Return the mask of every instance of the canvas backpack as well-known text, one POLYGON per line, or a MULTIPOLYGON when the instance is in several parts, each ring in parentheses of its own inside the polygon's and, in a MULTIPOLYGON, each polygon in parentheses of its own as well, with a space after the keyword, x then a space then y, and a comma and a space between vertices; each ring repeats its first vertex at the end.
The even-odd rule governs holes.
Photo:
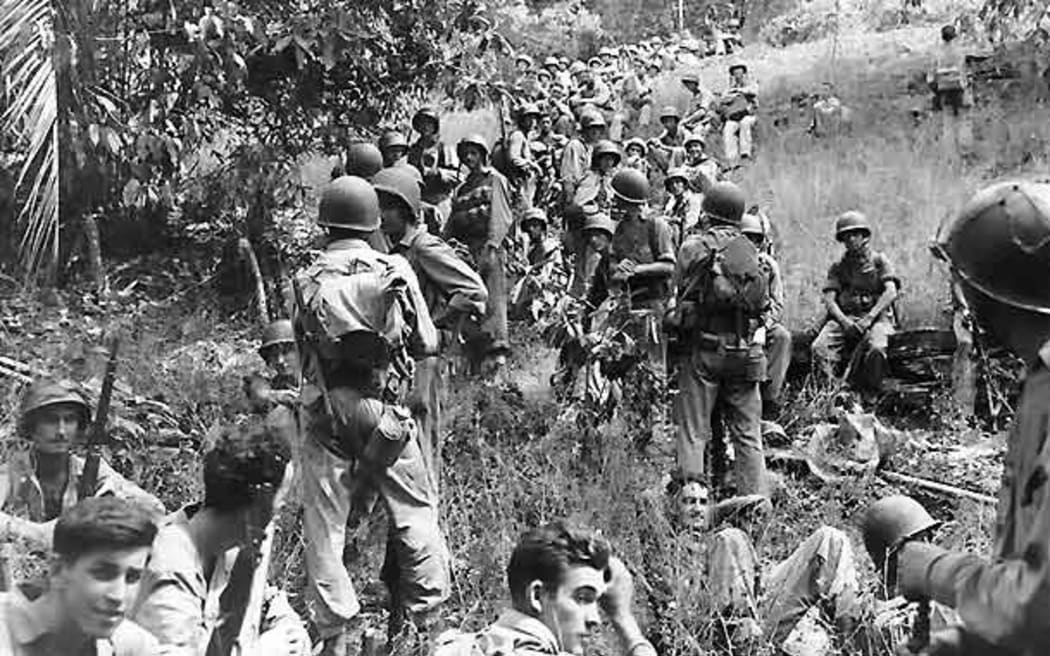
POLYGON ((769 307, 770 293, 767 275, 761 263, 758 250, 748 238, 737 230, 727 227, 717 226, 699 236, 707 247, 708 255, 694 267, 688 283, 694 290, 699 312, 703 315, 725 314, 738 311, 748 318, 757 318, 769 307))
POLYGON ((406 347, 406 319, 411 307, 408 301, 408 282, 392 261, 380 256, 362 257, 339 252, 323 255, 321 260, 306 270, 296 281, 297 289, 298 321, 307 340, 322 360, 338 361, 376 368, 386 367, 396 352, 406 347))

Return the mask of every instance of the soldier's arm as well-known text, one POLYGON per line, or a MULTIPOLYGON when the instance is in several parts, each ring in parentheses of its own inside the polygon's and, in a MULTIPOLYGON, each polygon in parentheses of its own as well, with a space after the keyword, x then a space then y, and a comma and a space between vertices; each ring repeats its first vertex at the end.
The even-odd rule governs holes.
POLYGON ((510 194, 506 180, 500 175, 493 174, 492 179, 491 214, 488 229, 488 244, 495 247, 500 246, 509 233, 514 221, 511 207, 510 194))
POLYGON ((448 244, 435 237, 423 240, 417 252, 417 263, 425 275, 440 291, 447 300, 450 309, 468 314, 484 315, 488 294, 483 282, 478 273, 462 260, 448 244))
POLYGON ((201 601, 193 591, 190 583, 178 574, 167 572, 148 572, 142 586, 138 604, 134 612, 133 621, 154 635, 162 645, 179 648, 188 656, 205 654, 209 637, 201 601))
POLYGON ((666 221, 656 218, 650 219, 655 221, 653 250, 654 262, 647 264, 637 264, 633 277, 670 278, 675 272, 675 255, 669 226, 666 221))
POLYGON ((105 461, 105 460, 101 460, 99 468, 98 479, 98 487, 95 496, 101 496, 112 495, 116 497, 134 502, 147 510, 158 518, 164 515, 166 511, 162 503, 157 498, 117 472, 105 461))
POLYGON ((827 278, 823 290, 823 302, 826 309, 831 318, 845 328, 853 322, 842 310, 837 300, 838 294, 841 290, 842 286, 838 273, 838 264, 833 264, 829 269, 827 278))
POLYGON ((764 317, 764 323, 767 329, 780 322, 782 315, 785 302, 785 294, 782 276, 777 262, 773 257, 769 256, 763 259, 765 259, 770 268, 769 281, 769 291, 770 303, 769 308, 764 317))
POLYGON ((883 291, 872 308, 863 319, 863 328, 868 328, 892 305, 899 295, 900 282, 894 271, 891 263, 883 255, 878 255, 876 259, 876 265, 880 271, 880 278, 884 285, 883 291))
POLYGON ((513 169, 517 172, 526 172, 531 168, 532 162, 523 155, 528 149, 526 137, 523 132, 519 130, 515 130, 509 138, 508 146, 510 163, 513 169))
POLYGON ((11 542, 19 539, 27 542, 31 545, 45 551, 51 550, 54 528, 58 519, 45 522, 35 522, 17 517, 9 513, 0 511, 0 542, 11 542))
POLYGON ((434 325, 415 273, 405 259, 399 256, 392 256, 391 259, 397 272, 407 283, 408 301, 411 305, 414 324, 411 331, 414 342, 412 350, 417 349, 421 352, 413 355, 428 355, 437 353, 439 345, 438 331, 434 325))

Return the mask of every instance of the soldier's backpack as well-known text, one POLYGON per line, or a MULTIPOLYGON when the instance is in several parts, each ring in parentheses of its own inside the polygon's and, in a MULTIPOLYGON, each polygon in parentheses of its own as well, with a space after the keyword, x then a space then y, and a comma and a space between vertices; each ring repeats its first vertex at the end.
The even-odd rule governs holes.
POLYGON ((365 368, 381 368, 387 366, 395 355, 406 346, 406 319, 411 307, 408 301, 408 281, 393 263, 382 258, 347 256, 345 252, 325 253, 320 260, 301 274, 296 281, 297 322, 309 344, 323 361, 354 365, 365 368))
POLYGON ((762 267, 758 249, 746 236, 734 229, 716 226, 698 236, 707 247, 708 255, 693 267, 686 282, 692 289, 700 315, 717 315, 740 311, 746 318, 757 318, 769 307, 770 293, 767 274, 762 267))
POLYGON ((938 92, 957 91, 964 89, 964 76, 962 71, 957 67, 937 68, 935 75, 936 88, 938 92))

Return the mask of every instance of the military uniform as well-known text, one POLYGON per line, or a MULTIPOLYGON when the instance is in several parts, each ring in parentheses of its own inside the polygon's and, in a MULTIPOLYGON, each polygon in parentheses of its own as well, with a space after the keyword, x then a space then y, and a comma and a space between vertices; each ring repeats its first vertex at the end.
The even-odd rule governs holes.
POLYGON ((531 150, 528 135, 520 129, 516 129, 511 134, 508 140, 507 154, 509 161, 511 173, 511 180, 516 188, 520 201, 519 206, 522 211, 532 208, 535 199, 538 183, 538 176, 535 169, 537 165, 531 150))
MULTIPOLYGON (((839 306, 847 316, 856 320, 861 318, 873 308, 888 284, 893 283, 900 287, 900 282, 889 259, 881 253, 871 251, 866 255, 859 258, 848 253, 830 267, 824 287, 824 292, 834 292, 839 306)), ((812 344, 812 351, 815 363, 828 378, 835 378, 835 368, 842 359, 844 351, 856 342, 836 321, 829 317, 812 344)), ((885 357, 889 336, 896 331, 896 319, 892 305, 876 319, 864 338, 866 344, 860 348, 867 349, 866 361, 870 362, 872 357, 885 357)), ((875 366, 865 365, 868 385, 877 388, 881 383, 881 372, 875 366)))
MULTIPOLYGON (((423 296, 436 324, 448 328, 456 328, 445 324, 453 313, 462 316, 483 316, 489 296, 479 275, 442 240, 417 225, 409 227, 400 241, 393 246, 392 253, 405 257, 417 275, 423 296)), ((420 442, 424 458, 433 476, 435 485, 440 485, 441 433, 443 411, 444 383, 448 376, 445 360, 439 354, 425 357, 417 362, 414 388, 426 407, 426 416, 421 420, 420 442)))
POLYGON ((441 212, 442 220, 447 220, 450 211, 449 202, 451 192, 459 182, 456 159, 450 154, 445 144, 438 140, 426 145, 422 139, 418 139, 409 148, 407 155, 408 162, 422 174, 422 201, 436 207, 441 212))
POLYGON ((564 197, 567 202, 572 202, 575 197, 577 188, 590 169, 591 164, 593 144, 585 142, 582 138, 577 137, 570 140, 563 151, 560 163, 560 176, 562 184, 564 197))
MULTIPOLYGON (((167 518, 157 534, 131 617, 160 641, 163 646, 184 649, 193 654, 204 653, 213 633, 223 622, 229 609, 222 608, 220 603, 241 549, 231 549, 221 556, 209 572, 190 534, 189 520, 200 507, 188 505, 167 518)), ((285 594, 269 585, 264 593, 264 616, 260 629, 262 633, 289 624, 302 630, 303 651, 298 656, 310 653, 305 626, 289 604, 285 594)), ((260 656, 266 656, 266 649, 260 649, 260 656)))
POLYGON ((0 594, 0 653, 7 656, 158 656, 162 653, 157 638, 130 620, 123 620, 109 638, 95 640, 85 649, 73 654, 61 639, 67 636, 67 627, 60 624, 61 619, 53 597, 49 593, 31 602, 18 591, 0 594))
POLYGON ((757 119, 755 114, 758 90, 757 85, 751 82, 738 86, 733 84, 724 96, 720 104, 720 109, 724 117, 723 132, 723 155, 727 162, 734 163, 741 157, 751 157, 753 150, 752 132, 757 119))
POLYGON ((993 551, 988 561, 973 554, 952 552, 929 543, 907 542, 898 553, 899 586, 904 589, 954 608, 962 619, 964 631, 974 642, 966 654, 1014 654, 1018 656, 1033 656, 1050 652, 1050 617, 1047 613, 1050 584, 1050 488, 1046 473, 1050 468, 1050 449, 1046 440, 1050 434, 1050 344, 1049 340, 1043 346, 1027 375, 1008 443, 1002 486, 1000 490, 993 551))
POLYGON ((676 247, 681 244, 683 237, 692 229, 700 224, 701 218, 701 210, 702 196, 686 188, 680 196, 670 196, 665 207, 664 213, 672 230, 672 242, 676 247))
POLYGON ((770 307, 763 317, 763 325, 766 331, 765 352, 767 363, 766 381, 761 388, 763 402, 779 408, 784 384, 791 361, 792 351, 792 335, 782 323, 782 316, 785 305, 785 290, 778 262, 768 253, 763 252, 759 254, 761 264, 768 277, 770 307))
POLYGON ((590 212, 596 212, 608 213, 613 197, 611 184, 616 168, 604 174, 593 168, 588 170, 579 183, 573 199, 573 203, 585 208, 590 212))
MULTIPOLYGON (((318 372, 326 364, 308 348, 304 354, 304 383, 301 395, 304 431, 302 486, 307 577, 306 604, 322 639, 337 635, 360 608, 353 586, 342 560, 346 526, 354 493, 364 487, 374 489, 385 504, 390 522, 390 543, 399 564, 398 581, 390 581, 402 607, 411 613, 426 614, 447 598, 449 591, 449 555, 438 524, 437 500, 417 436, 417 426, 406 408, 384 402, 370 385, 327 379, 328 394, 325 400, 318 372), (378 445, 400 446, 394 462, 374 460, 367 454, 378 445)), ((415 275, 404 258, 377 253, 362 240, 350 238, 332 241, 316 262, 298 275, 306 288, 326 269, 342 270, 354 259, 390 268, 407 284, 406 298, 415 321, 410 330, 426 355, 436 352, 437 336, 415 275)), ((368 309, 359 307, 355 312, 368 315, 368 309)), ((352 303, 358 301, 343 294, 343 300, 352 303)))

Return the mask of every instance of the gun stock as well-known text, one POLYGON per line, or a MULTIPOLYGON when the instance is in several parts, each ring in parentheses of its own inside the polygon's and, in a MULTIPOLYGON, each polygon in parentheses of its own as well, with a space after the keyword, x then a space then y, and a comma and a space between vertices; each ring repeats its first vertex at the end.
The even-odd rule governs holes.
POLYGON ((78 499, 89 498, 95 494, 98 483, 98 477, 103 447, 108 439, 106 428, 113 390, 115 383, 118 358, 119 341, 115 336, 110 343, 110 355, 105 372, 95 417, 91 427, 88 442, 88 452, 86 462, 78 484, 78 499))

